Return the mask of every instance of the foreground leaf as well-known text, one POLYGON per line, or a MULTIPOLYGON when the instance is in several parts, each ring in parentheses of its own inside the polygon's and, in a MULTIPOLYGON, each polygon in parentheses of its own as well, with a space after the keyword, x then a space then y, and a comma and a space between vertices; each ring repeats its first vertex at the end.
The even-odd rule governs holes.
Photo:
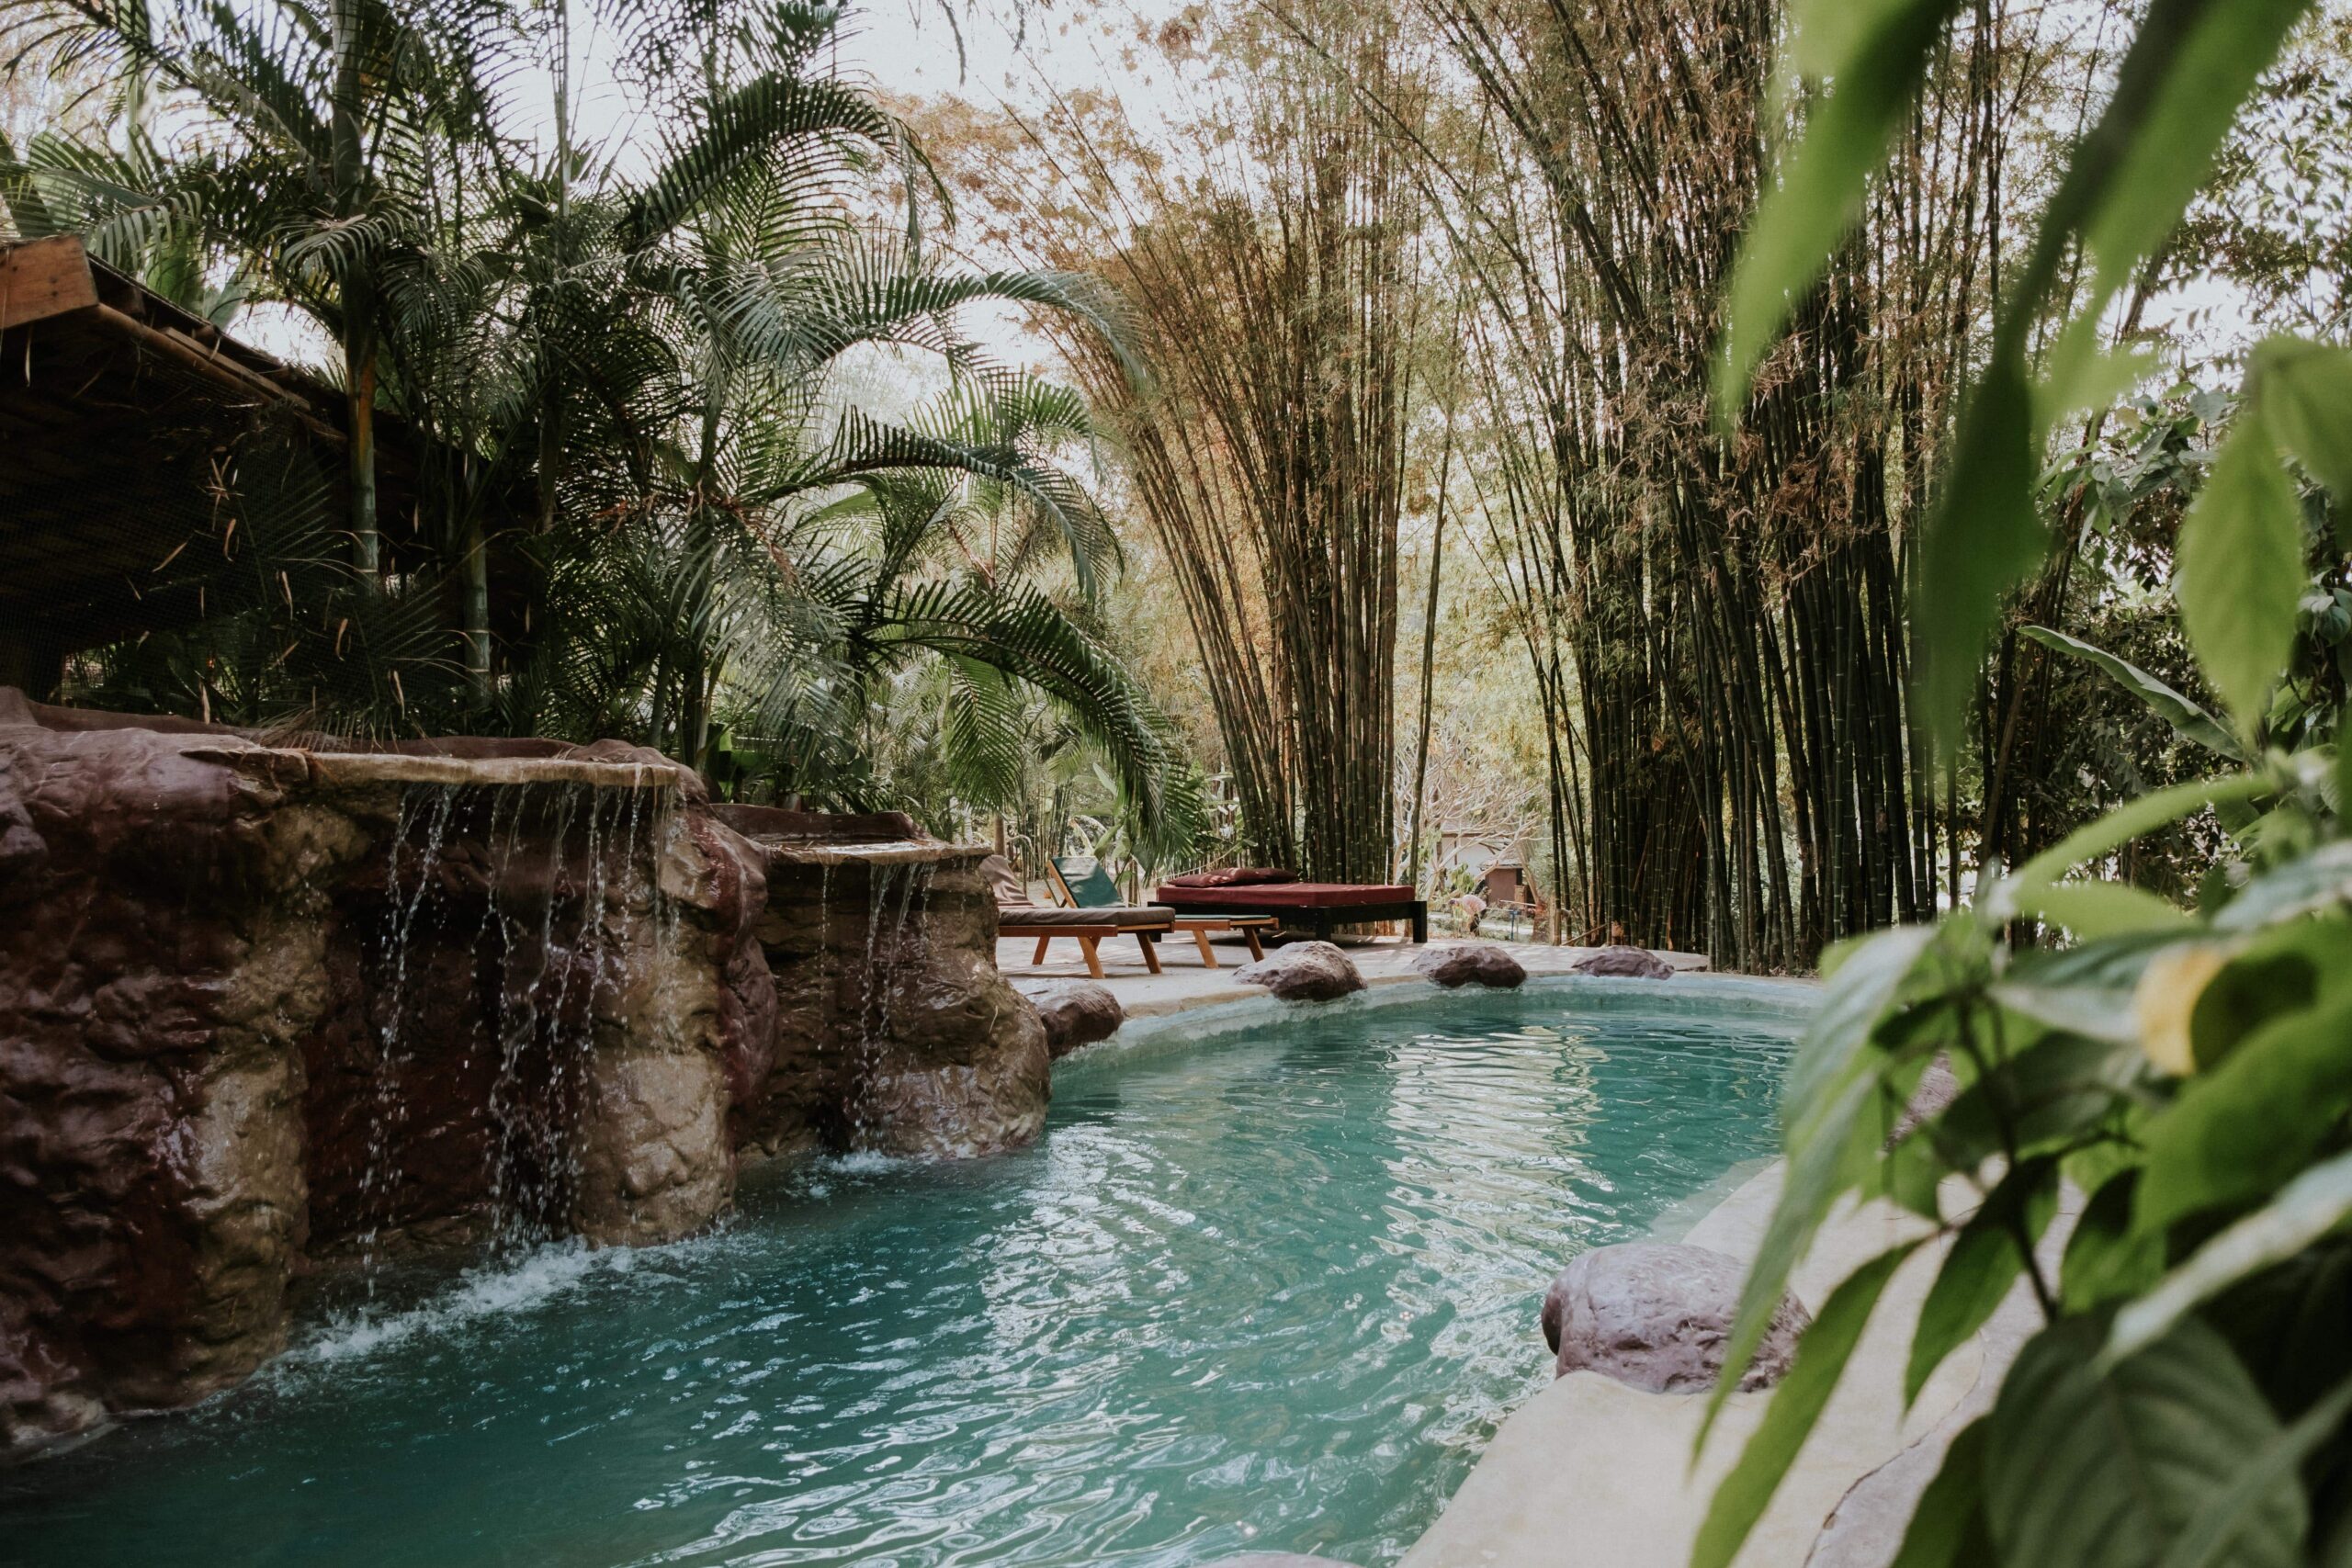
POLYGON ((2003 593, 2041 562, 2048 534, 2031 499, 2034 480, 2030 399, 2022 358, 1998 357, 1966 400, 1952 467, 1966 481, 1951 484, 1928 523, 1920 557, 1920 580, 1934 588, 1917 596, 1913 610, 1919 635, 1922 701, 1940 753, 1949 758, 1958 743, 1986 642, 2003 593))
POLYGON ((2247 413, 2223 442, 2206 482, 2179 529, 2175 587, 2184 628, 2206 676, 2231 713, 2242 739, 2252 743, 2293 645, 2297 610, 2307 582, 2301 506, 2266 425, 2257 413, 2247 413))
POLYGON ((2297 1486, 2297 1469, 2306 1458, 2335 1432, 2352 1407, 2352 1382, 2339 1385, 2286 1429, 2244 1458, 2222 1492, 2209 1499, 2165 1557, 2159 1568, 2211 1568, 2216 1563, 2295 1563, 2299 1557, 2290 1550, 2282 1557, 2277 1553, 2275 1501, 2287 1487, 2297 1486))
MULTIPOLYGON (((1992 1416, 1985 1465, 1985 1512, 2004 1568, 2148 1568, 2232 1496, 2246 1456, 2264 1452, 2280 1435, 2280 1425, 2225 1339, 2191 1317, 2141 1354, 2105 1368, 2096 1360, 2103 1329, 2093 1320, 2066 1320, 2028 1344, 2004 1382, 1992 1416)), ((2249 1568, 2287 1568, 2297 1561, 2309 1510, 2295 1475, 2269 1476, 2248 1492, 2229 1562, 2249 1568)))
POLYGON ((1899 1551, 1889 1568, 1965 1568, 1992 1560, 1991 1549, 1983 1510, 1983 1472, 1989 1433, 1989 1416, 1981 1416, 1968 1423, 1951 1441, 1940 1468, 1916 1505, 1899 1551))
POLYGON ((1879 1089, 1871 1051, 1871 1033, 1926 953, 1935 933, 1932 927, 1905 927, 1881 933, 1853 950, 1826 987, 1823 1001, 1792 1066, 1786 1094, 1784 1145, 1787 1161, 1782 1190, 1743 1286, 1739 1314, 1698 1440, 1702 1444, 1724 1397, 1737 1386, 1785 1292, 1787 1280, 1834 1201, 1855 1183, 1874 1160, 1883 1131, 1864 1113, 1877 1103, 1879 1089))
POLYGON ((1983 1327, 1999 1307, 2029 1262, 2016 1236, 2019 1227, 2037 1243, 2055 1209, 2057 1161, 2046 1156, 2023 1162, 2006 1176, 1960 1231, 1921 1306, 1904 1379, 1906 1409, 1951 1352, 1983 1327))
POLYGON ((2155 895, 2121 882, 2056 883, 2024 891, 2015 902, 2018 912, 2064 929, 2080 941, 2088 942, 2118 936, 2174 930, 2189 924, 2188 913, 2155 895))
POLYGON ((2286 1186, 2269 1204, 2234 1223, 2214 1236, 2146 1295, 2119 1311, 2111 1328, 2107 1355, 2118 1358, 2132 1355, 2165 1334, 2187 1313, 2243 1278, 2296 1255, 2352 1216, 2352 1155, 2343 1155, 2309 1168, 2286 1186))
POLYGON ((1694 1544, 1690 1568, 1726 1568, 1764 1511, 1831 1394, 1890 1277, 1919 1243, 1915 1241, 1890 1249, 1859 1267, 1833 1292, 1801 1339, 1793 1362, 1772 1394, 1770 1407, 1736 1464, 1716 1489, 1694 1544))
POLYGON ((2155 1232, 2188 1214, 2258 1196, 2295 1176, 2352 1100, 2352 1074, 2346 1071, 2346 1042, 2352 1039, 2352 1003, 2341 1000, 2274 1018, 2248 1034, 2216 1068, 2188 1080, 2178 1100, 2145 1130, 2147 1165, 2137 1199, 2136 1225, 2155 1232))
POLYGON ((2261 344, 2254 357, 2248 379, 2266 418, 2280 443, 2333 492, 2336 500, 2339 529, 2352 525, 2352 352, 2278 336, 2261 344))

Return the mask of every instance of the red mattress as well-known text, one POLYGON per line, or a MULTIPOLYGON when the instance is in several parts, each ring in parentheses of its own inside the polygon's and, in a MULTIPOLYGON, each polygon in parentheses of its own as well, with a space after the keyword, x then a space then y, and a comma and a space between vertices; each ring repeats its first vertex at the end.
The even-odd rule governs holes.
POLYGON ((1418 896, 1410 885, 1351 885, 1297 882, 1283 884, 1204 888, 1160 886, 1154 896, 1154 903, 1182 910, 1259 912, 1292 909, 1337 908, 1409 903, 1418 896))

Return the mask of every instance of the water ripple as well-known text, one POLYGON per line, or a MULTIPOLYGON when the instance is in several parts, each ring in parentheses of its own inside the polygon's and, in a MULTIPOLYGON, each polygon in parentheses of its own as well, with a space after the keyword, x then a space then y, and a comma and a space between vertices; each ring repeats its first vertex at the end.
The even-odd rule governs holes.
POLYGON ((1775 1090, 1792 1026, 1782 1016, 1680 1003, 1650 1010, 1534 992, 1355 1010, 1232 1027, 1189 1053, 1159 1046, 1062 1077, 1046 1137, 1021 1155, 943 1168, 869 1159, 822 1162, 747 1179, 740 1216, 712 1237, 639 1253, 555 1247, 501 1266, 407 1281, 392 1301, 322 1313, 263 1378, 190 1414, 139 1425, 67 1457, 0 1478, 0 1558, 14 1564, 214 1562, 298 1564, 828 1565, 899 1568, 1111 1564, 1171 1568, 1254 1548, 1385 1562, 1426 1526, 1509 1408, 1545 1377, 1535 1313, 1545 1280, 1577 1249, 1630 1236, 1772 1142, 1775 1090))

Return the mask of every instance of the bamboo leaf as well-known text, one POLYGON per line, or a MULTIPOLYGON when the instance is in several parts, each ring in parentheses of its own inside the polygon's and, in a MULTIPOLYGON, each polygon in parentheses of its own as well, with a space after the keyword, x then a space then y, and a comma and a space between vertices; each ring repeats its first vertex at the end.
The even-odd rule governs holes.
MULTIPOLYGON (((1813 103, 1804 134, 1781 163, 1777 180, 1760 200, 1739 254, 1728 292, 1729 336, 1718 370, 1717 404, 1727 423, 1746 400, 1754 369, 1795 304, 1854 223, 1871 172, 1880 164, 1926 70, 1928 52, 1954 0, 1871 0, 1868 6, 1855 6, 1834 27, 1834 41, 1817 46, 1812 58, 1839 66, 1827 91, 1813 103)), ((1840 7, 1819 2, 1809 8, 1806 21, 1819 30, 1823 16, 1840 7)))
POLYGON ((2236 720, 2239 736, 2250 743, 2259 729, 2271 688, 2282 672, 2293 643, 2297 609, 2307 584, 2301 506, 2278 458, 2267 426, 2257 411, 2244 413, 2213 460, 2211 472, 2183 523, 2177 545, 2175 589, 2186 633, 2211 683, 2236 720))
POLYGON ((2069 654, 2101 670, 2165 721, 2184 738, 2233 761, 2242 760, 2242 751, 2224 726, 2203 707, 2151 673, 2089 643, 2046 626, 2030 626, 2022 628, 2022 635, 2044 646, 2069 654))
POLYGON ((2053 883, 2022 891, 2015 903, 2018 912, 2064 929, 2083 942, 2186 927, 2190 916, 2162 897, 2126 884, 2110 882, 2053 883))
POLYGON ((1736 1464, 1716 1489, 1693 1546, 1690 1568, 1726 1568, 1764 1511, 1829 1398, 1889 1279, 1919 1243, 1916 1241, 1895 1247, 1860 1266, 1838 1286, 1803 1336, 1791 1367, 1772 1394, 1770 1407, 1736 1464))

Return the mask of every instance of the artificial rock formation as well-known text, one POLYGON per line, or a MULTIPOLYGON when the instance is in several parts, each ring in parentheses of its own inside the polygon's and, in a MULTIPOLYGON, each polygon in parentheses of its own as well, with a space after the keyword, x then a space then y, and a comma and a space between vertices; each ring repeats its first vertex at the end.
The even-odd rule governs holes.
POLYGON ((1046 1032, 1049 1055, 1057 1060, 1080 1047, 1110 1037, 1123 1026, 1125 1014, 1115 994, 1107 986, 1091 980, 1019 980, 1013 986, 1035 1006, 1046 1032))
POLYGON ((1672 977, 1675 972, 1672 966, 1648 950, 1629 945, 1616 944, 1604 947, 1570 966, 1570 973, 1586 976, 1664 979, 1672 977))
MULTIPOLYGON (((0 689, 0 1455, 33 1450, 120 1410, 180 1405, 243 1377, 284 1343, 288 1283, 315 1261, 491 1235, 643 1244, 691 1234, 731 1201, 740 1156, 820 1145, 928 1155, 986 1152, 1035 1136, 1048 1092, 1044 1026, 994 971, 995 909, 972 868, 981 852, 900 841, 902 873, 863 863, 846 841, 819 855, 735 831, 685 769, 624 745, 455 739, 368 752, 268 745, 216 727, 42 707, 0 689)), ((843 840, 876 825, 833 826, 843 840)))
POLYGON ((1489 987, 1512 988, 1523 984, 1528 976, 1523 966, 1501 947, 1491 943, 1468 943, 1422 948, 1411 961, 1412 969, 1441 987, 1455 988, 1474 982, 1489 987))
MULTIPOLYGON (((1713 1388, 1723 1368, 1724 1349, 1736 1322, 1745 1269, 1737 1260, 1707 1248, 1678 1244, 1637 1242, 1596 1248, 1574 1258, 1549 1287, 1541 1313, 1546 1342, 1555 1353, 1555 1377, 1588 1370, 1652 1392, 1695 1393, 1713 1388)), ((1770 1386, 1785 1372, 1810 1318, 1794 1296, 1784 1296, 1739 1385, 1747 1392, 1770 1386)))
POLYGON ((1365 988, 1361 974, 1336 943, 1312 941, 1288 944, 1261 960, 1236 969, 1233 977, 1238 983, 1264 987, 1281 999, 1297 1001, 1332 999, 1365 988))
POLYGON ((763 853, 767 902, 755 925, 779 998, 775 1055, 763 1089, 743 1106, 741 1138, 769 1154, 823 1148, 936 1157, 979 1156, 1028 1143, 1041 1132, 1049 1093, 1047 1035, 1035 1008, 996 970, 997 902, 980 869, 988 851, 929 840, 903 816, 842 818, 750 807, 719 807, 721 818, 753 840, 763 853))

